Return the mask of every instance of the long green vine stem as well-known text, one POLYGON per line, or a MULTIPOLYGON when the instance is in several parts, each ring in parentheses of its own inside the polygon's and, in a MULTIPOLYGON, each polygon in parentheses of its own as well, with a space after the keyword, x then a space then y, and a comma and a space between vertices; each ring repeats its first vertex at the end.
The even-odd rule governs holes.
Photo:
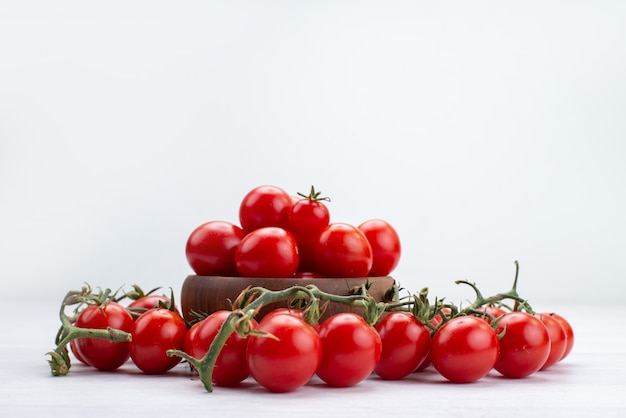
POLYGON ((375 323, 387 305, 383 303, 378 303, 370 296, 365 293, 365 287, 360 294, 340 296, 324 292, 313 285, 308 286, 295 286, 279 291, 274 291, 258 287, 250 288, 244 291, 234 303, 235 308, 222 325, 205 356, 201 359, 197 359, 180 350, 168 350, 167 355, 172 356, 180 356, 194 366, 204 387, 209 392, 213 392, 212 375, 214 366, 220 352, 230 335, 236 332, 243 336, 251 335, 272 336, 265 334, 259 334, 250 329, 250 322, 262 307, 268 304, 280 301, 299 299, 306 301, 305 311, 312 315, 309 321, 316 322, 319 317, 319 299, 362 307, 364 311, 364 318, 371 324, 375 323))

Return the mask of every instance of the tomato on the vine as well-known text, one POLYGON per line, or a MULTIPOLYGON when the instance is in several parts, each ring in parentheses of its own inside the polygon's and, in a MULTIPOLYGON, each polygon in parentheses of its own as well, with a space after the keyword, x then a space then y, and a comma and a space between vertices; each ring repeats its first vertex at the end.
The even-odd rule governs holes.
POLYGON ((536 372, 543 366, 547 359, 550 351, 550 339, 547 329, 538 318, 525 312, 511 312, 506 314, 498 321, 496 331, 498 335, 504 333, 499 341, 500 351, 494 368, 504 376, 512 378, 523 378, 536 372))
POLYGON ((263 227, 279 227, 285 229, 289 229, 289 212, 293 203, 293 197, 280 187, 269 185, 265 185, 256 187, 247 193, 241 201, 239 211, 239 218, 242 229, 247 233, 263 227))
POLYGON ((564 355, 567 345, 567 337, 563 328, 555 318, 546 313, 535 313, 535 316, 545 325, 550 337, 550 352, 548 358, 540 369, 541 370, 545 370, 558 362, 564 355))
POLYGON ((399 262, 401 254, 401 244, 398 234, 391 224, 386 221, 379 219, 372 219, 361 223, 358 227, 366 236, 372 248, 373 261, 371 269, 369 273, 370 276, 385 276, 391 273, 395 269, 399 262))
POLYGON ((267 336, 249 335, 246 356, 246 362, 252 376, 260 385, 273 392, 290 392, 308 383, 315 373, 321 360, 322 344, 319 336, 315 330, 303 320, 293 315, 287 314, 278 314, 262 318, 255 331, 271 334, 267 336))
POLYGON ((352 313, 338 313, 328 318, 319 325, 318 332, 322 342, 322 359, 317 372, 318 377, 330 386, 337 387, 347 387, 355 385, 369 376, 374 370, 380 359, 382 350, 382 343, 381 338, 375 328, 370 325, 359 315, 352 313))
POLYGON ((322 274, 328 277, 367 277, 372 267, 373 260, 372 249, 366 235, 358 228, 349 224, 343 223, 331 223, 322 231, 318 238, 315 249, 315 257, 317 268, 322 274))
MULTIPOLYGON (((246 361, 246 348, 248 341, 240 336, 234 331, 228 338, 225 344, 220 351, 215 363, 212 375, 212 379, 213 383, 219 386, 225 386, 229 387, 236 386, 249 376, 249 372, 246 361)), ((185 352, 197 359, 202 359, 206 354, 223 324, 232 312, 225 310, 219 310, 193 325, 188 331, 184 346, 185 352)), ((256 321, 252 320, 249 325, 254 329, 258 325, 256 321)))
POLYGON ((188 263, 197 275, 204 276, 237 276, 237 271, 235 265, 234 256, 236 248, 245 236, 243 229, 238 226, 226 221, 211 221, 203 224, 194 229, 188 238, 185 251, 188 263))
POLYGON ((181 361, 180 357, 167 355, 167 349, 183 350, 187 329, 187 325, 184 320, 176 311, 165 308, 156 308, 145 312, 136 319, 131 331, 132 339, 129 344, 128 349, 131 358, 135 365, 146 374, 162 374, 173 368, 181 361))
POLYGON ((255 230, 246 235, 237 248, 235 254, 235 265, 240 275, 244 277, 291 277, 297 270, 299 259, 297 244, 292 234, 287 230, 277 227, 264 227, 255 230))
MULTIPOLYGON (((89 365, 99 370, 108 371, 115 370, 125 363, 129 357, 129 343, 125 342, 113 342, 106 339, 98 338, 79 338, 75 340, 75 347, 77 351, 77 358, 81 358, 89 365)), ((101 306, 94 304, 88 305, 79 315, 74 326, 81 328, 102 329, 112 328, 126 332, 130 332, 133 326, 134 321, 131 315, 124 306, 116 302, 108 302, 101 306)))
POLYGON ((438 372, 447 379, 456 383, 467 383, 475 381, 483 377, 492 369, 496 362, 499 348, 497 335, 495 331, 486 321, 474 316, 458 316, 446 322, 437 331, 433 337, 431 343, 430 358, 433 365, 438 372))
POLYGON ((426 359, 430 344, 430 333, 418 319, 408 312, 391 312, 378 322, 375 328, 381 337, 382 347, 382 352, 374 372, 383 379, 392 380, 401 379, 416 370, 421 363, 426 359))

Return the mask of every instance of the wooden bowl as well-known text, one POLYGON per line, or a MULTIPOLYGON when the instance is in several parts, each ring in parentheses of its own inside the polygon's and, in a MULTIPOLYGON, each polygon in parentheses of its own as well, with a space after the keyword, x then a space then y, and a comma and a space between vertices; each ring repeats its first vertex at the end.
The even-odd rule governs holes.
MULTIPOLYGON (((349 295, 351 290, 368 282, 370 283, 369 294, 378 302, 383 301, 388 290, 396 283, 392 277, 345 278, 260 278, 238 277, 204 276, 190 275, 184 281, 181 293, 181 308, 186 321, 194 319, 193 311, 209 315, 218 310, 231 310, 230 302, 234 302, 243 290, 250 286, 255 287, 261 287, 271 290, 282 290, 296 285, 303 286, 312 284, 327 293, 345 296, 349 295)), ((319 321, 321 321, 335 313, 348 312, 362 313, 362 309, 336 302, 330 302, 319 321)), ((259 320, 267 313, 277 308, 288 306, 288 300, 269 304, 262 308, 255 318, 259 320)))

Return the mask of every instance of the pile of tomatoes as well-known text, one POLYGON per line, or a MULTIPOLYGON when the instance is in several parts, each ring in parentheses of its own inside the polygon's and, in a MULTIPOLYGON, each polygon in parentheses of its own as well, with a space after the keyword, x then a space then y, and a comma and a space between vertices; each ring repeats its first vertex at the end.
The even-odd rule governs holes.
POLYGON ((265 185, 250 190, 242 199, 239 209, 239 225, 227 221, 213 220, 198 226, 190 235, 186 244, 186 256, 190 266, 198 276, 291 277, 298 274, 302 275, 330 277, 353 277, 386 276, 397 266, 401 253, 400 239, 396 231, 388 222, 381 219, 369 219, 357 226, 342 222, 331 222, 326 199, 312 188, 308 195, 300 194, 295 198, 279 186, 265 185))
MULTIPOLYGON (((574 343, 573 329, 566 319, 555 313, 536 313, 516 294, 517 272, 512 291, 485 300, 475 286, 477 300, 463 311, 452 305, 430 304, 423 294, 377 304, 374 316, 345 312, 334 314, 321 322, 307 310, 279 308, 256 320, 257 310, 238 305, 236 311, 219 311, 200 316, 192 323, 186 322, 170 296, 139 292, 119 298, 106 292, 94 294, 90 288, 68 294, 61 311, 62 327, 57 337, 57 349, 51 353, 53 374, 65 374, 70 370, 67 346, 79 361, 98 370, 114 370, 130 361, 146 374, 163 374, 186 359, 190 370, 198 372, 205 386, 236 386, 250 377, 271 392, 290 392, 306 384, 315 376, 331 387, 353 386, 374 374, 385 380, 398 380, 431 367, 445 379, 458 383, 474 382, 494 371, 507 378, 524 378, 553 366, 569 354, 574 343), (65 315, 64 308, 78 304, 73 317, 65 315), (507 297, 515 302, 513 309, 502 303, 507 297), (134 300, 125 306, 121 301, 127 296, 134 300)), ((315 277, 360 277, 388 275, 398 264, 401 251, 398 235, 390 224, 380 219, 366 221, 357 226, 344 223, 331 223, 325 200, 312 187, 309 194, 295 198, 276 186, 260 186, 250 191, 240 202, 239 225, 223 221, 211 221, 198 226, 190 235, 186 244, 187 260, 196 274, 204 276, 285 277, 305 275, 315 284, 315 277)))
MULTIPOLYGON (((398 380, 431 367, 447 380, 457 383, 469 383, 481 379, 493 370, 508 378, 524 378, 553 366, 570 354, 574 341, 573 329, 566 319, 556 313, 534 313, 507 310, 501 307, 487 306, 469 313, 453 313, 443 306, 428 322, 409 311, 386 311, 372 324, 368 324, 363 317, 351 312, 336 313, 320 323, 310 324, 304 310, 280 308, 270 312, 258 321, 252 315, 243 325, 244 329, 228 334, 212 368, 211 385, 233 387, 250 377, 268 390, 274 392, 289 392, 307 384, 315 375, 330 387, 346 387, 355 385, 374 374, 385 380, 398 380)), ((114 342, 104 338, 89 338, 87 334, 71 340, 70 345, 73 354, 80 361, 99 370, 110 371, 122 366, 129 360, 146 374, 163 374, 185 359, 190 360, 190 369, 205 367, 202 361, 233 312, 225 310, 214 312, 192 324, 187 324, 167 297, 150 295, 142 297, 126 306, 114 300, 87 304, 77 317, 74 326, 80 330, 97 329, 111 329, 128 333, 130 337, 128 342, 114 342)))

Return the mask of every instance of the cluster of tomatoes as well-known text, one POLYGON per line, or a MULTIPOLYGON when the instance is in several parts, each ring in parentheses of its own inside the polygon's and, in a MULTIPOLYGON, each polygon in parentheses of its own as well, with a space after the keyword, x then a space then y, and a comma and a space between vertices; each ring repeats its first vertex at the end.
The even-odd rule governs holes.
MULTIPOLYGON (((197 371, 206 388, 207 363, 211 384, 234 387, 250 377, 271 392, 291 392, 316 376, 332 388, 353 386, 374 374, 385 380, 401 379, 430 367, 452 382, 467 383, 479 380, 494 370, 507 378, 524 378, 554 365, 570 354, 574 341, 573 329, 566 319, 555 313, 535 313, 516 293, 517 272, 513 289, 502 296, 516 300, 513 310, 486 300, 474 286, 478 298, 471 306, 460 311, 454 305, 430 304, 424 297, 386 302, 374 317, 347 312, 337 313, 318 323, 307 311, 279 308, 256 320, 256 309, 239 308, 236 314, 225 310, 210 313, 191 324, 183 320, 171 296, 138 293, 134 301, 125 306, 115 297, 102 298, 85 293, 73 321, 65 319, 58 339, 66 341, 75 357, 85 364, 100 370, 114 370, 130 360, 145 374, 163 374, 185 359, 197 371), (216 345, 219 349, 212 363, 206 361, 216 345), (93 330, 109 330, 94 338, 93 330)), ((309 195, 295 198, 276 186, 260 186, 250 191, 241 201, 239 213, 240 226, 224 221, 212 221, 201 225, 192 232, 186 243, 187 260, 196 274, 203 276, 288 277, 301 274, 310 277, 353 277, 386 276, 397 266, 401 252, 398 234, 387 222, 376 218, 355 226, 345 223, 331 223, 325 200, 312 187, 309 195)), ((62 341, 56 351, 66 348, 62 341)))
POLYGON ((122 366, 130 359, 142 371, 147 374, 162 374, 176 366, 180 361, 180 357, 171 357, 167 355, 167 348, 182 348, 189 326, 167 296, 154 294, 140 297, 126 306, 115 300, 110 300, 100 303, 88 303, 79 313, 74 324, 75 327, 87 330, 110 329, 130 334, 130 341, 115 342, 105 338, 75 338, 70 341, 70 348, 75 357, 84 364, 102 371, 112 371, 122 366))
POLYGON ((565 358, 572 349, 574 342, 573 328, 566 319, 555 313, 532 313, 520 311, 510 311, 494 306, 486 306, 478 309, 474 314, 455 316, 442 324, 442 315, 446 315, 446 308, 431 321, 437 327, 430 343, 428 359, 439 373, 449 380, 458 383, 467 383, 475 381, 483 377, 493 370, 508 378, 525 378, 539 371, 547 369, 565 358))
POLYGON ((325 202, 329 200, 321 196, 312 186, 309 195, 300 194, 295 198, 279 186, 266 185, 254 188, 243 197, 239 209, 239 225, 226 221, 216 220, 207 222, 194 229, 186 242, 186 256, 190 266, 198 276, 291 277, 297 274, 328 277, 360 277, 388 275, 398 264, 401 252, 400 240, 396 231, 388 222, 380 219, 368 220, 357 226, 340 222, 330 222, 329 210, 325 202))
MULTIPOLYGON (((258 322, 253 318, 246 323, 246 337, 235 331, 230 334, 218 355, 212 371, 211 382, 218 386, 235 387, 250 376, 270 392, 290 392, 306 384, 316 375, 330 387, 346 387, 355 385, 374 374, 385 380, 398 380, 431 366, 446 379, 458 383, 474 382, 494 370, 509 378, 523 378, 552 366, 566 357, 572 349, 574 338, 572 326, 562 317, 554 313, 530 313, 489 306, 471 314, 451 315, 449 308, 444 308, 426 324, 411 312, 393 311, 384 313, 373 327, 362 316, 349 312, 335 314, 319 324, 309 325, 302 310, 279 308, 266 315, 258 322)), ((76 327, 98 329, 110 328, 128 332, 133 338, 128 342, 114 342, 100 338, 78 338, 71 341, 71 349, 77 360, 101 370, 112 370, 124 365, 129 358, 145 374, 159 374, 167 372, 181 361, 181 357, 167 354, 168 350, 180 350, 196 359, 204 358, 232 311, 220 310, 188 326, 165 296, 143 296, 126 307, 112 300, 102 305, 89 304, 76 319, 76 327)))

